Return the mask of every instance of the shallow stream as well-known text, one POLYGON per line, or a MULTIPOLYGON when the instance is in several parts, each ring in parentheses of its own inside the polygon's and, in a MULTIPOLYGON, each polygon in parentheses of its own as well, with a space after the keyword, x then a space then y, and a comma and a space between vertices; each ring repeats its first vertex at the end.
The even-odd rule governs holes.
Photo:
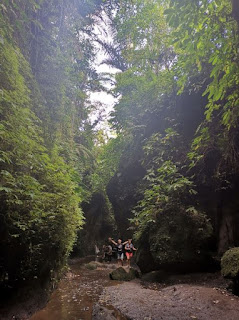
MULTIPOLYGON (((95 270, 90 270, 84 267, 85 260, 83 260, 71 266, 70 272, 60 281, 57 289, 53 292, 49 301, 45 308, 33 315, 30 320, 92 320, 92 313, 94 304, 99 302, 100 295, 103 289, 108 286, 117 285, 118 283, 109 279, 109 268, 99 267, 95 270)), ((116 310, 114 310, 114 318, 120 320, 126 319, 116 310)), ((104 301, 100 301, 100 304, 112 311, 114 308, 109 305, 104 305, 104 301)))

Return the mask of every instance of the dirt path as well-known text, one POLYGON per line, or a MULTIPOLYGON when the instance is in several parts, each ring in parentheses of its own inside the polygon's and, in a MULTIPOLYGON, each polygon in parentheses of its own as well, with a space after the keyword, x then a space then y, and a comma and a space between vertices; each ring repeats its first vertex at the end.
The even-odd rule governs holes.
MULTIPOLYGON (((171 286, 158 290, 147 289, 142 286, 139 280, 117 285, 119 286, 111 287, 106 288, 101 296, 101 301, 116 308, 128 318, 134 320, 188 320, 192 319, 205 320, 239 320, 239 298, 229 294, 224 290, 193 285, 184 284, 171 286)), ((100 320, 105 318, 96 317, 100 320)))

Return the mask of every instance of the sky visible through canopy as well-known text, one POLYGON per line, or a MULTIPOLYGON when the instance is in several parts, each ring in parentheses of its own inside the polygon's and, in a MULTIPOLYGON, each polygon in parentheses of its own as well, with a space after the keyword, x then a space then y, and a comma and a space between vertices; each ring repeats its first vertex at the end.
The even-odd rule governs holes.
MULTIPOLYGON (((99 119, 96 129, 103 129, 105 133, 109 136, 113 135, 108 122, 111 113, 117 100, 109 91, 113 89, 112 81, 106 81, 102 85, 106 88, 106 91, 90 92, 89 99, 91 104, 96 107, 92 112, 90 118, 91 122, 93 123, 99 119)), ((112 75, 112 80, 113 80, 114 75, 121 71, 103 62, 108 58, 107 53, 97 41, 94 41, 94 43, 96 54, 96 59, 94 63, 94 66, 98 74, 103 74, 112 75)), ((101 19, 95 19, 95 24, 93 30, 94 35, 102 41, 108 43, 112 43, 113 39, 111 35, 111 32, 107 16, 103 14, 104 21, 101 19)))

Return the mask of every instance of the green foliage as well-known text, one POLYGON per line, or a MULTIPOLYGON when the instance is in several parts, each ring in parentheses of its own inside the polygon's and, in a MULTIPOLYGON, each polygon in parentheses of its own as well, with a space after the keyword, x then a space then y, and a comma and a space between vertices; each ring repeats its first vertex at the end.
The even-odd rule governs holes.
POLYGON ((95 146, 96 158, 95 169, 92 174, 91 177, 92 193, 99 192, 105 192, 106 187, 110 180, 117 170, 119 165, 119 161, 122 153, 127 142, 120 136, 115 138, 111 138, 107 143, 101 146, 95 146))
POLYGON ((149 128, 153 122, 152 118, 159 119, 161 134, 167 126, 180 125, 180 111, 177 104, 179 100, 175 95, 193 94, 199 92, 205 99, 202 108, 205 113, 205 118, 198 122, 199 127, 195 133, 197 138, 190 137, 192 145, 188 152, 192 168, 196 165, 203 166, 203 162, 210 152, 220 153, 222 159, 215 171, 215 177, 224 176, 229 162, 232 169, 237 167, 239 155, 237 149, 236 140, 238 120, 238 27, 232 13, 232 6, 230 1, 192 1, 188 0, 178 1, 158 1, 153 2, 145 1, 127 1, 118 5, 116 17, 112 20, 116 31, 115 39, 120 49, 121 55, 124 59, 125 69, 116 76, 116 94, 121 97, 114 110, 112 120, 113 124, 119 131, 132 132, 136 136, 148 134, 149 128))
POLYGON ((150 225, 155 223, 160 215, 165 215, 169 212, 182 211, 186 212, 192 210, 191 206, 186 206, 182 201, 183 197, 195 194, 196 192, 193 188, 193 183, 187 178, 180 174, 177 167, 170 161, 165 161, 156 171, 149 169, 145 178, 150 183, 144 192, 144 197, 138 204, 134 211, 135 216, 132 222, 133 222, 137 225, 136 238, 139 239, 143 234, 145 229, 150 225))
POLYGON ((221 260, 221 270, 222 274, 225 278, 234 279, 238 279, 239 275, 239 248, 237 247, 229 249, 225 252, 221 260))
MULTIPOLYGON (((136 145, 144 148, 145 152, 142 161, 148 172, 141 186, 142 201, 140 210, 136 211, 143 221, 155 221, 155 212, 168 206, 165 199, 173 205, 177 191, 178 181, 182 197, 190 198, 190 180, 202 187, 208 185, 217 190, 225 190, 225 180, 228 188, 233 175, 238 175, 238 70, 238 22, 234 20, 231 1, 206 1, 175 0, 159 1, 131 1, 117 2, 116 16, 113 20, 116 41, 124 61, 124 67, 121 73, 117 74, 115 92, 120 98, 113 114, 113 124, 120 134, 131 133, 136 145), (198 109, 201 109, 202 118, 198 118, 193 105, 186 107, 192 95, 198 95, 198 109), (170 134, 165 131, 169 126, 178 132, 170 134), (168 195, 170 188, 175 188, 176 192, 168 195), (189 172, 195 174, 191 179, 188 178, 189 172), (145 139, 152 142, 144 146, 145 139), (163 172, 169 175, 164 177, 163 172), (188 122, 183 121, 187 118, 188 122)), ((197 206, 196 196, 189 205, 197 206)), ((182 212, 187 211, 187 206, 183 205, 182 212)))
POLYGON ((169 263, 185 262, 199 259, 202 247, 212 234, 212 227, 207 216, 196 209, 194 205, 190 204, 195 202, 194 197, 196 192, 193 188, 193 182, 178 172, 178 168, 170 161, 165 161, 160 168, 155 171, 151 169, 144 178, 149 182, 147 187, 144 192, 143 197, 134 210, 134 218, 131 220, 134 225, 136 230, 134 236, 140 247, 148 243, 150 251, 156 261, 162 264, 169 263))
POLYGON ((199 212, 193 207, 187 209, 186 211, 178 206, 177 210, 175 210, 159 217, 156 224, 151 226, 149 230, 149 235, 148 242, 150 246, 150 251, 156 262, 163 264, 170 264, 190 262, 195 263, 199 262, 204 256, 207 243, 212 234, 212 227, 210 222, 204 213, 199 212))
MULTIPOLYGON (((1 267, 0 284, 8 282, 13 286, 25 279, 39 278, 44 281, 57 276, 57 274, 65 264, 76 238, 76 234, 83 224, 83 215, 79 206, 83 197, 89 197, 90 188, 87 184, 87 171, 92 169, 94 160, 92 152, 94 135, 88 120, 89 108, 85 105, 87 98, 86 90, 99 88, 99 82, 91 64, 94 55, 91 44, 83 30, 87 24, 77 10, 81 2, 41 1, 13 1, 4 0, 0 6, 0 58, 1 62, 0 75, 0 194, 1 267)), ((96 2, 89 12, 99 6, 101 2, 96 2)))
MULTIPOLYGON (((63 265, 72 247, 77 230, 82 225, 83 219, 79 205, 82 200, 89 203, 91 196, 98 193, 105 196, 108 211, 112 214, 112 207, 106 194, 107 186, 114 174, 120 181, 122 172, 135 183, 133 190, 134 203, 141 199, 135 209, 132 221, 139 244, 149 242, 151 252, 156 260, 167 262, 187 260, 197 255, 202 245, 212 232, 210 222, 199 208, 200 186, 211 184, 214 189, 222 191, 239 172, 238 121, 238 73, 238 24, 235 20, 230 1, 193 1, 189 0, 123 1, 68 1, 3 0, 0 6, 0 127, 0 199, 2 205, 0 209, 1 252, 4 262, 0 279, 18 279, 48 276, 63 265), (111 122, 118 135, 106 143, 94 132, 89 120, 90 107, 88 101, 88 92, 102 89, 100 78, 94 69, 95 50, 92 39, 98 41, 93 31, 96 16, 100 17, 102 8, 110 20, 115 45, 105 44, 98 39, 109 55, 108 61, 122 70, 115 77, 115 87, 112 93, 119 99, 111 116, 111 122), (138 163, 141 173, 147 171, 143 181, 136 177, 131 177, 128 169, 138 163), (201 99, 195 109, 191 97, 196 96, 201 99), (9 257, 8 251, 16 253, 9 257)), ((124 198, 121 193, 118 198, 124 198)))
POLYGON ((238 65, 237 61, 238 57, 237 47, 238 42, 237 27, 236 23, 232 17, 232 9, 230 1, 210 1, 193 2, 187 0, 183 1, 171 1, 171 8, 165 11, 169 25, 173 28, 171 36, 175 51, 178 55, 178 59, 174 67, 178 77, 178 83, 180 92, 182 92, 185 84, 189 81, 192 71, 204 73, 205 68, 210 68, 210 81, 204 93, 208 98, 208 102, 205 113, 207 121, 211 121, 214 113, 218 110, 222 109, 221 116, 222 124, 229 129, 237 124, 238 112, 237 113, 238 95, 237 89, 238 85, 238 65))
POLYGON ((80 197, 74 192, 75 186, 71 179, 71 169, 61 158, 56 147, 49 153, 43 144, 42 131, 40 127, 41 123, 31 110, 31 104, 30 91, 27 86, 22 70, 24 69, 24 75, 30 74, 30 68, 20 51, 5 39, 0 51, 1 61, 5 61, 1 70, 1 92, 0 103, 1 133, 0 137, 1 143, 0 189, 1 209, 1 254, 3 261, 1 268, 1 279, 8 278, 13 284, 15 280, 30 279, 37 277, 49 277, 52 270, 58 270, 63 266, 75 240, 76 229, 82 225, 82 214, 79 208, 80 197), (7 253, 11 249, 11 256, 7 253))
POLYGON ((106 142, 101 130, 95 135, 95 146, 92 151, 93 153, 94 162, 92 166, 89 166, 89 171, 88 178, 89 184, 88 188, 89 192, 83 199, 83 205, 86 221, 85 228, 78 233, 78 239, 74 247, 73 255, 75 253, 83 255, 92 254, 94 251, 95 244, 99 245, 104 243, 106 238, 113 235, 112 234, 117 228, 112 205, 108 197, 106 189, 109 182, 118 169, 120 158, 126 144, 126 141, 121 137, 111 138, 106 142))
POLYGON ((192 166, 201 162, 207 155, 208 151, 215 150, 222 153, 224 158, 221 163, 218 169, 219 174, 224 175, 224 167, 234 158, 232 166, 237 164, 238 154, 234 152, 236 147, 232 141, 234 140, 235 129, 238 125, 238 49, 238 26, 236 22, 233 18, 231 1, 204 1, 196 2, 184 0, 182 1, 170 1, 170 8, 165 10, 168 23, 172 31, 170 35, 171 43, 177 56, 177 60, 173 63, 172 68, 176 76, 179 95, 183 92, 186 86, 191 86, 193 90, 197 90, 205 84, 207 85, 203 94, 207 99, 207 103, 205 106, 205 122, 202 123, 192 144, 192 151, 189 155, 192 161, 192 166), (192 79, 196 74, 200 75, 199 80, 196 84, 192 79), (228 144, 232 147, 227 148, 228 144))
MULTIPOLYGON (((199 19, 207 18, 207 1, 202 1, 204 8, 199 12, 189 11, 195 5, 189 1, 183 1, 185 5, 180 5, 180 1, 125 1, 123 5, 119 2, 113 22, 115 37, 125 67, 116 76, 115 94, 120 97, 112 116, 112 123, 118 134, 122 136, 131 134, 134 147, 131 148, 131 153, 125 150, 121 159, 118 175, 122 173, 129 174, 125 162, 126 153, 128 155, 127 164, 139 154, 142 165, 147 171, 143 181, 139 181, 135 186, 134 199, 141 199, 133 211, 135 218, 131 219, 135 233, 135 237, 142 248, 149 240, 151 250, 155 258, 160 254, 162 262, 171 261, 187 260, 185 253, 188 251, 188 259, 196 256, 201 246, 212 233, 212 227, 205 214, 198 209, 196 186, 193 181, 194 177, 189 178, 189 166, 188 157, 192 161, 191 168, 202 159, 201 151, 206 152, 212 136, 216 134, 202 123, 203 119, 196 119, 191 110, 184 109, 184 105, 190 102, 190 95, 202 93, 206 90, 212 69, 209 64, 212 47, 218 45, 219 28, 211 29, 211 25, 206 28, 203 24, 196 35, 193 24, 202 23, 199 19), (184 121, 188 117, 187 127, 191 127, 191 122, 195 122, 188 136, 184 121), (181 224, 177 232, 172 232, 169 225, 181 224), (198 135, 194 141, 194 134, 199 124, 198 135), (200 42, 197 49, 193 47, 196 41, 200 42), (176 248, 181 237, 182 246, 176 248), (215 36, 215 42, 208 39, 215 36), (144 154, 139 153, 140 148, 144 150, 144 154), (183 252, 183 247, 188 248, 183 252), (208 47, 206 41, 210 42, 208 47)), ((200 105, 199 108, 207 108, 206 96, 204 105, 200 105)), ((229 41, 224 34, 221 38, 229 41)), ((232 20, 229 25, 233 25, 232 20)))
POLYGON ((114 23, 117 33, 116 40, 121 50, 121 54, 127 67, 123 72, 117 74, 115 93, 121 97, 112 114, 113 115, 112 122, 115 128, 136 135, 142 135, 151 121, 152 115, 159 113, 165 100, 171 93, 174 87, 173 74, 169 67, 172 62, 174 55, 169 46, 168 35, 168 30, 163 11, 163 6, 159 1, 151 2, 134 1, 133 3, 127 1, 124 6, 120 6, 116 17, 114 23))

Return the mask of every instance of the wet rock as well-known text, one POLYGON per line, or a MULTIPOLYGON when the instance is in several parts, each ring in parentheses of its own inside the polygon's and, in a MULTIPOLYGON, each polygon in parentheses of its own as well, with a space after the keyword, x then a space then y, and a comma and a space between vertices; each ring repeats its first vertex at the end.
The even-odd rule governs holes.
POLYGON ((108 275, 110 275, 110 279, 114 280, 123 281, 128 281, 132 280, 136 278, 139 278, 139 274, 138 270, 131 268, 130 268, 128 272, 122 267, 121 267, 114 270, 108 275))
POLYGON ((90 269, 88 270, 93 270, 97 269, 97 264, 93 262, 89 262, 91 263, 85 264, 85 268, 90 269))
POLYGON ((232 292, 238 295, 239 295, 239 247, 235 247, 226 251, 221 260, 221 271, 223 276, 228 279, 232 279, 233 283, 232 292))
POLYGON ((139 272, 137 272, 139 271, 133 268, 130 268, 128 275, 129 275, 130 280, 137 278, 141 277, 140 276, 139 272))

